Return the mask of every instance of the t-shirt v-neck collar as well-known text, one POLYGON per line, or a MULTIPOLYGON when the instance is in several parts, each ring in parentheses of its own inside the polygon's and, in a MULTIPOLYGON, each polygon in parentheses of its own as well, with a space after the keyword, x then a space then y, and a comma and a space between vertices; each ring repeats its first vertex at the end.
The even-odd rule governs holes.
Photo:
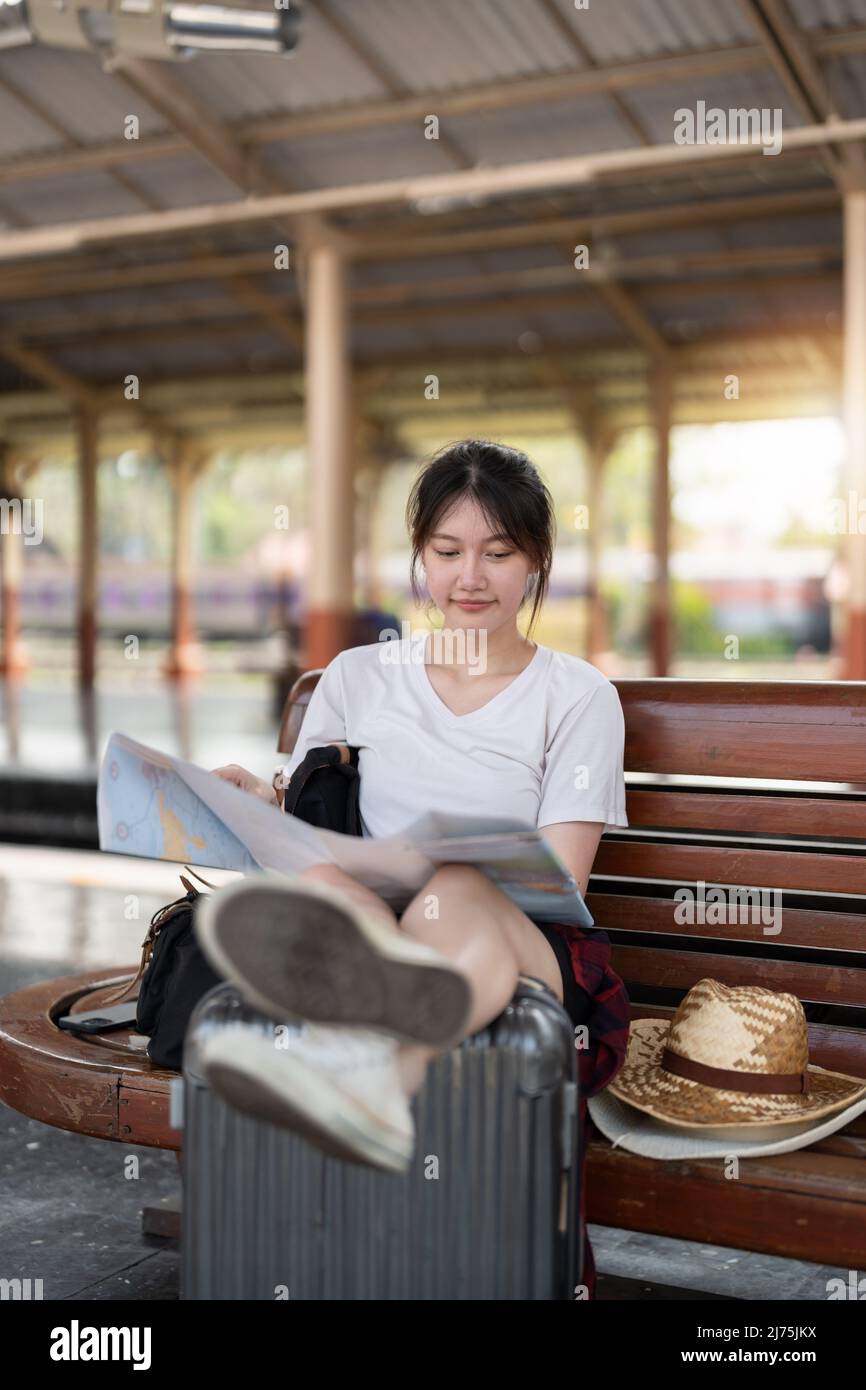
POLYGON ((539 668, 545 648, 536 642, 536 649, 530 661, 509 683, 482 706, 462 714, 457 714, 448 707, 438 694, 431 683, 423 657, 425 653, 427 633, 415 636, 410 665, 414 668, 416 680, 425 700, 443 721, 461 725, 486 717, 493 708, 498 706, 524 685, 539 668), (421 655, 416 654, 419 647, 421 655))

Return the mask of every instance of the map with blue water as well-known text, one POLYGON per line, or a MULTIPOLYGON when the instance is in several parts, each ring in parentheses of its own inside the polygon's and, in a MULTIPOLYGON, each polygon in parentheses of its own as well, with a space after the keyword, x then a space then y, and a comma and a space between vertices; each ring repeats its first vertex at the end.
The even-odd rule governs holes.
POLYGON ((111 852, 245 872, 257 868, 256 862, 246 847, 185 783, 168 762, 151 753, 147 759, 125 747, 119 739, 112 738, 100 773, 98 796, 100 848, 111 852))

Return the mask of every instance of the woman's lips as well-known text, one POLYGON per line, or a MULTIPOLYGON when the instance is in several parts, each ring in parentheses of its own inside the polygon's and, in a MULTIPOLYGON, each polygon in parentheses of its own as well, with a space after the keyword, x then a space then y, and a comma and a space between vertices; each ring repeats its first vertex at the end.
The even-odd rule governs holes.
POLYGON ((491 601, 485 601, 481 602, 473 601, 461 601, 457 600, 456 605, 469 611, 477 611, 491 605, 491 601))

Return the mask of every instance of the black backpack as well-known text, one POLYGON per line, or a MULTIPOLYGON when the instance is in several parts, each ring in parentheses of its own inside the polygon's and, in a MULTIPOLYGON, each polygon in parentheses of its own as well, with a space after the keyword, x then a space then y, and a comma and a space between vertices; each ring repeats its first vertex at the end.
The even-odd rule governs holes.
MULTIPOLYGON (((136 1017, 136 1031, 148 1036, 147 1056, 159 1067, 180 1071, 184 1037, 192 1011, 206 992, 223 981, 203 955, 193 928, 194 911, 201 893, 183 873, 180 880, 187 889, 186 895, 158 910, 153 916, 143 947, 136 1017)), ((285 792, 284 811, 313 825, 360 837, 358 750, 338 743, 311 749, 291 777, 285 792)), ((135 981, 124 986, 123 993, 128 993, 135 981)))

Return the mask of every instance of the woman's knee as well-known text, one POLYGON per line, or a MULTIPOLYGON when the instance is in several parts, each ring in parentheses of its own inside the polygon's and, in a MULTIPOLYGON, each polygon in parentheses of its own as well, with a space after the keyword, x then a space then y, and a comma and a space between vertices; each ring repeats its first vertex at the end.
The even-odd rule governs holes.
POLYGON ((494 884, 490 878, 474 865, 459 863, 448 863, 438 867, 427 881, 416 897, 420 902, 438 902, 441 896, 460 903, 481 898, 489 898, 491 894, 500 895, 502 891, 494 884))
POLYGON ((309 866, 299 871, 299 877, 312 878, 339 886, 345 886, 347 882, 354 882, 347 873, 333 864, 323 863, 309 866))
POLYGON ((437 934, 441 937, 450 930, 464 939, 471 928, 485 929, 487 925, 483 912, 476 915, 465 912, 466 904, 472 899, 477 880, 487 881, 481 873, 471 865, 448 864, 438 867, 408 904, 401 916, 400 923, 402 929, 420 937, 428 932, 437 934))

